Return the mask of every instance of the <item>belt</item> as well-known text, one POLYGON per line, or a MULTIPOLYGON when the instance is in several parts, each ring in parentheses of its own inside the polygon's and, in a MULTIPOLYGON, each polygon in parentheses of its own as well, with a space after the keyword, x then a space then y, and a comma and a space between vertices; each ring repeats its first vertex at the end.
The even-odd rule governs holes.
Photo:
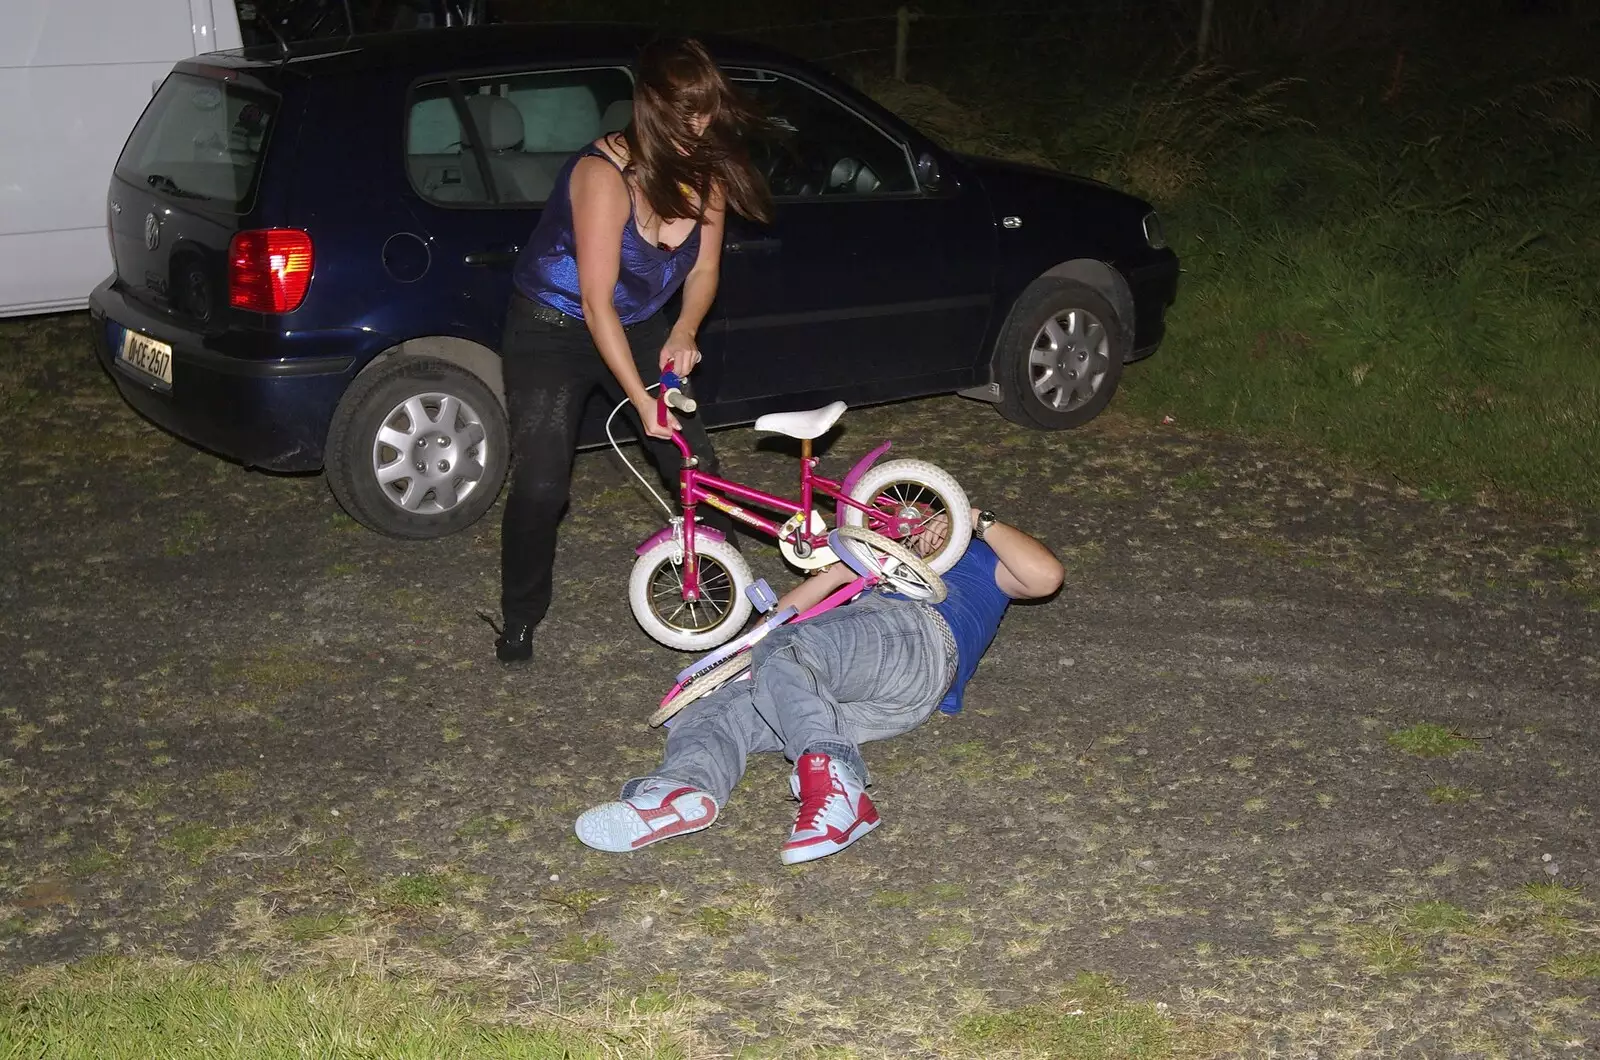
POLYGON ((554 325, 564 327, 584 324, 582 320, 568 315, 550 306, 529 300, 532 307, 526 314, 533 319, 554 325))
POLYGON ((931 605, 923 604, 923 608, 933 621, 945 651, 945 661, 942 697, 957 677, 959 663, 958 650, 952 630, 944 616, 931 605))

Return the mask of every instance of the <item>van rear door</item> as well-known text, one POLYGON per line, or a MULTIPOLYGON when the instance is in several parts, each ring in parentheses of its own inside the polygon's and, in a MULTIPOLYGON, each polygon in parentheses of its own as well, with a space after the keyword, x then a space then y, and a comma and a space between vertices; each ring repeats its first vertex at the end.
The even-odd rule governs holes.
POLYGON ((117 155, 157 84, 171 71, 173 64, 200 51, 237 47, 241 39, 232 0, 0 0, 0 257, 0 316, 82 307, 93 287, 112 269, 106 240, 105 188, 117 155))

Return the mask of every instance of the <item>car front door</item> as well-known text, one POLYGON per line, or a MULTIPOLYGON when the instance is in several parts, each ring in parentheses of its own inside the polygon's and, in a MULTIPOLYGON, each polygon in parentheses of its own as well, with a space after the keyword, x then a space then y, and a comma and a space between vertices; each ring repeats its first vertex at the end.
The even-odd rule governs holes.
POLYGON ((996 234, 987 203, 978 188, 952 187, 933 192, 920 187, 907 144, 817 85, 780 71, 730 68, 730 76, 756 99, 777 133, 757 152, 775 196, 775 218, 768 226, 730 217, 716 311, 727 331, 714 400, 729 410, 789 404, 843 397, 853 401, 882 400, 966 384, 977 361, 990 310, 996 234))

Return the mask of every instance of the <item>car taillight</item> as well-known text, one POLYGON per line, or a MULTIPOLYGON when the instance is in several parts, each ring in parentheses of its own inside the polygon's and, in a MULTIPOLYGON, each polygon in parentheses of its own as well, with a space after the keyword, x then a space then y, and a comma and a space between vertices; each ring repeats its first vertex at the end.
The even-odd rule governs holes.
POLYGON ((313 261, 312 240, 306 232, 296 229, 264 229, 238 232, 232 239, 229 250, 229 300, 232 307, 262 313, 287 313, 297 309, 303 301, 312 275, 313 261))

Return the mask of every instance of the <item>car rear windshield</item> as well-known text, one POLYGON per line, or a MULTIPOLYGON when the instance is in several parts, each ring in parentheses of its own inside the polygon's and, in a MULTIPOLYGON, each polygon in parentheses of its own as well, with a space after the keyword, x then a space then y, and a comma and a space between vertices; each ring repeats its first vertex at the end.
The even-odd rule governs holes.
POLYGON ((177 199, 207 203, 217 208, 240 213, 249 210, 275 111, 275 98, 232 83, 176 72, 165 80, 131 134, 115 169, 120 178, 177 199))

